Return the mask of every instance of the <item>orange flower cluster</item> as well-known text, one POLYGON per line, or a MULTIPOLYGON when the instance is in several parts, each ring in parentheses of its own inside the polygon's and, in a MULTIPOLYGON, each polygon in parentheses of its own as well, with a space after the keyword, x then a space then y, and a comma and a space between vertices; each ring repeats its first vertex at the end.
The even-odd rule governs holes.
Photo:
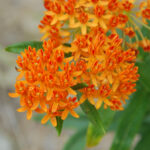
POLYGON ((99 26, 105 30, 106 33, 109 29, 113 32, 115 32, 117 27, 118 28, 123 29, 126 25, 128 21, 128 15, 125 13, 128 13, 133 9, 134 5, 133 6, 133 1, 124 0, 120 1, 116 0, 67 0, 69 1, 61 0, 44 0, 44 5, 47 10, 44 17, 39 26, 41 32, 45 34, 43 38, 44 39, 52 36, 52 33, 55 27, 56 29, 58 25, 63 27, 59 30, 59 36, 69 36, 67 32, 63 31, 62 30, 69 29, 67 28, 74 30, 71 32, 80 32, 81 30, 81 34, 85 35, 92 27, 97 27, 99 26))
POLYGON ((80 68, 82 68, 82 75, 80 79, 81 82, 85 82, 89 85, 88 87, 80 90, 82 94, 80 101, 81 103, 88 99, 91 104, 95 105, 98 110, 104 102, 104 108, 110 107, 113 110, 121 110, 123 109, 122 105, 131 93, 132 93, 136 90, 134 88, 136 84, 135 83, 138 79, 139 75, 137 73, 138 68, 134 66, 134 61, 136 57, 136 51, 130 49, 123 51, 121 47, 122 41, 117 34, 112 34, 109 36, 105 35, 101 28, 95 28, 87 35, 79 35, 72 43, 72 47, 69 49, 72 51, 74 58, 77 62, 81 60, 80 64, 80 68))
POLYGON ((126 50, 128 51, 123 51, 121 47, 122 40, 118 36, 117 34, 112 34, 107 37, 101 28, 93 28, 91 32, 87 35, 78 35, 76 39, 72 43, 71 47, 59 46, 55 46, 55 42, 51 39, 43 43, 43 50, 41 49, 37 51, 33 48, 29 47, 28 49, 21 53, 22 57, 18 56, 17 63, 20 68, 16 68, 20 73, 16 80, 21 80, 24 76, 24 80, 15 82, 16 92, 8 94, 12 97, 20 97, 20 102, 21 108, 18 109, 19 112, 27 111, 27 119, 30 119, 32 115, 32 111, 39 113, 46 113, 45 117, 42 119, 42 123, 46 123, 50 119, 54 127, 57 125, 56 117, 60 117, 64 120, 67 116, 69 112, 75 117, 79 117, 74 110, 76 108, 86 100, 88 99, 90 103, 99 109, 103 102, 105 108, 109 107, 113 110, 121 110, 123 109, 122 105, 131 93, 132 93, 136 90, 134 89, 136 80, 138 80, 138 76, 137 72, 138 68, 134 66, 135 52, 131 49, 126 50), (71 88, 79 83, 84 83, 88 84, 88 87, 81 89, 82 95, 78 103, 76 96, 78 94, 71 88), (65 59, 65 50, 68 52, 72 52, 72 56, 65 59))
POLYGON ((42 123, 46 123, 50 119, 54 127, 57 125, 56 118, 57 116, 64 120, 67 116, 69 112, 75 117, 78 118, 78 116, 74 110, 80 104, 76 100, 76 93, 71 87, 77 84, 77 78, 82 72, 78 70, 74 63, 69 63, 70 58, 64 58, 64 52, 58 47, 55 48, 52 40, 47 41, 49 42, 44 42, 43 46, 44 52, 41 48, 37 51, 33 48, 29 47, 25 52, 21 53, 22 57, 18 56, 17 63, 19 67, 17 70, 21 73, 17 78, 17 80, 24 78, 24 80, 16 82, 15 88, 16 88, 15 93, 8 94, 12 97, 20 97, 20 102, 21 108, 18 109, 19 112, 27 111, 27 119, 31 119, 32 111, 40 113, 46 113, 46 116, 43 118, 42 123))
POLYGON ((67 41, 74 39, 74 35, 78 33, 79 34, 85 35, 94 27, 101 27, 105 33, 109 31, 113 33, 117 33, 118 28, 124 36, 128 36, 131 39, 135 39, 136 43, 136 50, 140 44, 138 43, 143 41, 145 46, 147 43, 144 42, 146 39, 144 37, 137 24, 141 24, 147 28, 150 29, 146 21, 150 19, 150 4, 149 0, 140 2, 138 10, 137 7, 137 3, 135 6, 135 0, 66 0, 68 1, 62 0, 44 0, 44 5, 46 10, 45 15, 39 26, 40 32, 44 34, 42 40, 50 38, 55 40, 57 38, 58 45, 67 41), (134 33, 138 32, 142 40, 140 41, 136 34, 134 33), (137 19, 141 17, 143 20, 137 19))
POLYGON ((104 104, 104 108, 110 107, 113 110, 123 110, 123 105, 128 98, 135 90, 136 82, 139 76, 137 72, 139 70, 135 65, 135 60, 138 53, 136 49, 140 46, 144 48, 145 51, 150 51, 150 40, 145 39, 140 29, 135 22, 143 23, 145 27, 150 28, 146 23, 149 18, 149 1, 140 4, 140 9, 133 15, 133 9, 135 9, 134 0, 66 0, 44 0, 44 5, 46 9, 45 15, 39 26, 40 32, 44 34, 42 40, 49 39, 43 42, 43 49, 35 50, 37 49, 29 47, 25 51, 21 53, 22 57, 18 56, 17 62, 18 68, 15 69, 20 72, 15 86, 16 90, 15 93, 10 93, 10 97, 20 97, 20 102, 21 108, 18 109, 19 112, 27 111, 27 119, 31 119, 33 111, 34 112, 46 114, 45 115, 41 122, 45 124, 49 119, 54 126, 57 126, 57 117, 59 117, 63 120, 65 120, 69 113, 78 119, 78 114, 74 111, 78 106, 88 100, 93 105, 98 109, 104 104), (73 87, 84 83, 88 86, 78 90, 83 95, 77 100, 77 90, 73 91, 73 87), (120 39, 117 33, 119 28, 123 35, 123 39, 120 39), (135 16, 139 16, 143 18, 143 22, 137 19, 135 16), (141 37, 142 41, 140 41, 136 33, 137 31, 141 37), (128 36, 128 42, 125 41, 126 36, 128 36), (68 40, 70 44, 68 47, 66 43, 68 40), (134 45, 132 42, 132 37, 135 41, 134 45))

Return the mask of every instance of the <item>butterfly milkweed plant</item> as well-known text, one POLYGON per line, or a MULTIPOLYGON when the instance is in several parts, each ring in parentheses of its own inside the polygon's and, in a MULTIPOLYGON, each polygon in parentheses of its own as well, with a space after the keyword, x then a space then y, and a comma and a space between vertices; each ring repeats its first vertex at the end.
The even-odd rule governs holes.
POLYGON ((30 41, 14 44, 7 47, 6 51, 19 54, 16 60, 16 65, 15 69, 18 73, 15 85, 15 90, 8 94, 13 98, 19 98, 20 107, 16 110, 19 112, 25 112, 27 120, 33 119, 39 121, 43 124, 51 125, 56 128, 59 136, 63 126, 67 128, 75 128, 77 132, 71 137, 64 147, 64 150, 82 150, 88 147, 93 147, 100 143, 106 133, 113 130, 115 134, 110 150, 128 150, 132 149, 139 150, 149 150, 150 131, 148 117, 150 117, 150 20, 150 0, 144 0, 140 1, 132 0, 45 0, 43 2, 45 9, 43 17, 38 26, 42 38, 37 41, 30 41), (135 147, 132 146, 134 138, 138 133, 140 136, 139 140, 135 147))

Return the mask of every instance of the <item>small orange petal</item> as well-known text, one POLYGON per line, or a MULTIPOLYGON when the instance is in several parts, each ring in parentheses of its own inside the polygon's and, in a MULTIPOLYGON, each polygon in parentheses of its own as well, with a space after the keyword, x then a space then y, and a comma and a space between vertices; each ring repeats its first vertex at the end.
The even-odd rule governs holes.
POLYGON ((104 99, 104 103, 108 105, 108 106, 112 106, 112 105, 111 101, 106 98, 104 99))
POLYGON ((8 93, 9 96, 13 98, 14 98, 21 96, 17 93, 8 93))
POLYGON ((75 111, 71 110, 70 112, 73 117, 78 118, 79 118, 79 116, 75 111))
POLYGON ((87 98, 83 95, 82 95, 79 101, 81 105, 86 99, 87 98))
POLYGON ((88 97, 89 102, 93 105, 95 105, 95 102, 93 98, 92 97, 88 97))
POLYGON ((41 121, 42 125, 43 124, 47 123, 50 118, 50 115, 46 115, 46 117, 45 115, 41 121))
POLYGON ((119 85, 119 81, 117 81, 113 84, 112 91, 115 92, 116 91, 119 85))
POLYGON ((57 121, 55 117, 53 117, 52 119, 51 117, 51 122, 54 127, 58 126, 57 125, 57 121))
POLYGON ((38 108, 34 110, 36 111, 34 112, 40 113, 44 113, 44 111, 42 109, 38 108))
POLYGON ((81 32, 83 35, 87 34, 87 27, 84 23, 82 26, 81 24, 81 32))
POLYGON ((91 77, 93 84, 97 87, 98 86, 97 83, 96 79, 92 74, 91 77))
POLYGON ((28 109, 26 107, 22 107, 16 110, 19 112, 24 112, 28 109))
POLYGON ((52 108, 52 112, 56 112, 58 107, 58 103, 55 103, 54 101, 52 108))
POLYGON ((74 60, 77 61, 79 59, 81 54, 80 51, 78 51, 75 53, 74 60))
POLYGON ((31 110, 35 110, 37 108, 39 104, 39 100, 35 100, 37 101, 34 101, 34 103, 31 109, 31 110))
POLYGON ((69 111, 66 109, 65 109, 62 114, 61 119, 64 120, 67 118, 69 111))
POLYGON ((73 76, 78 76, 82 74, 82 71, 77 71, 73 73, 73 76))
POLYGON ((47 111, 47 107, 45 101, 41 100, 40 103, 41 108, 46 112, 47 111))
POLYGON ((110 83, 111 85, 113 83, 113 79, 111 74, 109 75, 108 76, 108 80, 110 83))
POLYGON ((52 95, 53 93, 53 89, 49 89, 47 95, 47 97, 46 97, 48 101, 51 100, 52 95))
POLYGON ((101 106, 103 102, 103 99, 101 98, 99 98, 96 104, 96 109, 99 109, 101 106))
POLYGON ((72 90, 74 89, 68 88, 68 92, 73 95, 77 95, 76 91, 72 90))
POLYGON ((32 116, 32 112, 33 111, 29 110, 27 112, 27 120, 30 120, 32 116))
POLYGON ((22 70, 18 76, 17 76, 16 80, 19 80, 23 78, 24 74, 24 72, 22 70))
POLYGON ((20 104, 21 106, 25 106, 25 98, 26 97, 22 96, 20 98, 20 104))

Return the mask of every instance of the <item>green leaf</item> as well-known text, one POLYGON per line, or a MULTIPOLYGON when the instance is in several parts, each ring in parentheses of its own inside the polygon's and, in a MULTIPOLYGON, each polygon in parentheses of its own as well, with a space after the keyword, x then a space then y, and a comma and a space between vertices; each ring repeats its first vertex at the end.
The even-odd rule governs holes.
POLYGON ((141 81, 144 86, 145 86, 146 90, 150 91, 150 56, 148 57, 147 57, 145 61, 141 62, 138 62, 137 64, 139 68, 139 71, 138 71, 140 75, 140 83, 141 81))
POLYGON ((4 49, 6 50, 6 51, 14 53, 20 54, 20 52, 23 52, 26 48, 27 50, 29 45, 30 46, 33 48, 36 48, 36 50, 43 48, 42 45, 43 43, 39 41, 25 41, 27 42, 23 42, 10 45, 4 49))
POLYGON ((63 119, 62 121, 61 117, 56 117, 57 121, 57 124, 56 129, 59 136, 60 136, 62 130, 63 124, 63 119))
POLYGON ((87 99, 83 104, 80 105, 83 111, 86 115, 87 117, 95 127, 95 129, 96 127, 98 131, 99 130, 103 136, 105 134, 105 130, 103 126, 102 121, 100 117, 100 114, 99 113, 94 106, 89 103, 87 99))
POLYGON ((65 145, 63 149, 64 150, 84 150, 86 145, 86 129, 84 128, 85 129, 81 129, 72 136, 65 145))
MULTIPOLYGON (((88 130, 87 133, 87 146, 90 147, 97 146, 95 145, 99 144, 100 141, 104 135, 101 131, 102 130, 100 130, 96 128, 95 127, 93 124, 89 124, 88 130)), ((103 124, 104 129, 107 131, 110 125, 115 114, 115 111, 112 111, 112 110, 108 108, 109 109, 104 109, 104 107, 102 106, 99 111, 100 112, 101 120, 103 124)))
POLYGON ((78 90, 89 86, 85 83, 80 83, 76 85, 71 87, 73 90, 78 90))
POLYGON ((65 58, 73 56, 72 55, 72 53, 70 51, 69 53, 65 53, 65 58))
POLYGON ((141 139, 136 146, 134 150, 149 150, 150 148, 150 128, 148 132, 147 130, 147 134, 143 136, 142 137, 141 139))
MULTIPOLYGON (((96 110, 95 106, 91 105, 88 101, 87 99, 83 104, 80 105, 81 108, 86 115, 89 120, 90 120, 92 124, 90 125, 89 126, 87 134, 88 135, 87 138, 87 146, 92 146, 98 143, 97 140, 98 142, 100 138, 96 135, 100 135, 101 138, 105 133, 105 130, 101 120, 99 112, 96 110), (92 141, 90 141, 91 138, 95 138, 94 137, 96 138, 92 141), (95 134, 96 132, 99 134, 95 134), (92 132, 93 134, 91 134, 92 132)), ((81 94, 82 93, 78 92, 78 99, 80 98, 81 94)))
POLYGON ((131 98, 130 103, 126 109, 121 117, 121 120, 117 129, 117 131, 112 145, 111 150, 129 150, 131 146, 133 140, 140 127, 141 124, 144 118, 145 113, 146 113, 149 95, 148 94, 144 89, 142 86, 141 88, 137 90, 137 91, 131 98))
POLYGON ((96 146, 98 143, 99 145, 99 143, 102 138, 104 134, 99 130, 97 129, 99 128, 95 128, 95 126, 91 123, 90 122, 88 127, 87 134, 87 146, 90 147, 96 146))
POLYGON ((69 43, 64 43, 63 45, 67 47, 71 47, 71 44, 69 43))
POLYGON ((102 121, 103 125, 105 130, 107 131, 110 126, 110 124, 111 124, 116 112, 117 111, 112 111, 110 108, 104 109, 104 107, 102 106, 99 111, 102 121))
MULTIPOLYGON (((43 48, 42 44, 43 46, 43 42, 37 41, 24 41, 26 42, 22 42, 10 45, 4 49, 6 50, 6 51, 19 54, 25 50, 26 48, 27 50, 29 45, 30 46, 33 48, 36 48, 36 50, 42 49, 43 48)), ((69 53, 65 53, 65 57, 68 58, 66 57, 71 57, 72 55, 72 54, 70 51, 69 53)), ((71 46, 69 43, 65 43, 64 46, 68 47, 72 47, 71 46)))

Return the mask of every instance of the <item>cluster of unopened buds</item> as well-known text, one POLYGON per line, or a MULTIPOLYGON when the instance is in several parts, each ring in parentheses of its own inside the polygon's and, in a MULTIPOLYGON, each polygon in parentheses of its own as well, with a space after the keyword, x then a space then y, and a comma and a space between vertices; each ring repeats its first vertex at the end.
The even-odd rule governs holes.
POLYGON ((73 116, 77 118, 79 117, 74 109, 78 107, 87 100, 99 110, 102 105, 105 109, 109 107, 113 110, 123 110, 123 105, 131 94, 136 91, 135 86, 139 76, 138 73, 138 69, 135 65, 136 57, 138 53, 137 47, 141 46, 146 51, 150 51, 150 41, 144 37, 138 24, 142 24, 149 29, 148 22, 147 22, 150 17, 150 5, 149 1, 142 1, 138 7, 136 1, 132 0, 60 0, 44 0, 45 11, 45 15, 39 26, 40 32, 44 34, 42 38, 43 44, 43 49, 35 49, 30 46, 18 57, 16 70, 20 72, 15 85, 16 93, 8 93, 12 97, 20 97, 20 102, 21 108, 18 109, 19 112, 27 111, 27 119, 31 119, 32 115, 32 112, 43 113, 45 115, 41 122, 46 123, 49 119, 54 126, 57 126, 57 117, 59 117, 63 120, 65 120, 69 113, 73 116), (84 88, 76 90, 76 85, 86 84, 84 88), (123 39, 119 38, 118 32, 119 30, 122 34, 123 39), (80 92, 80 98, 77 98, 78 92, 80 92), (126 42, 125 38, 129 39, 126 42))

